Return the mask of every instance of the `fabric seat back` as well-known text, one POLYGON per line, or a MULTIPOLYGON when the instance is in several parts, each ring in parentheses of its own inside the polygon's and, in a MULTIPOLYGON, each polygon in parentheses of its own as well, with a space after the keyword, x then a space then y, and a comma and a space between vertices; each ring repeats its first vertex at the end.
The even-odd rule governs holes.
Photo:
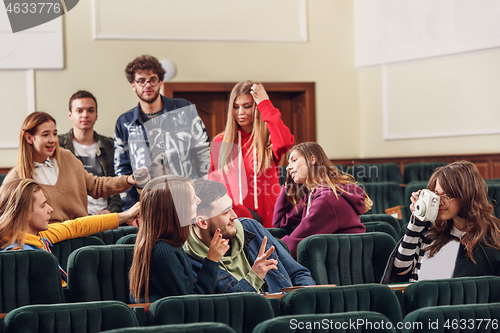
POLYGON ((422 162, 420 163, 410 163, 406 164, 403 171, 404 175, 404 182, 407 184, 414 181, 428 181, 434 172, 436 168, 447 165, 447 162, 422 162))
POLYGON ((457 332, 500 332, 500 303, 491 303, 488 304, 449 305, 445 306, 427 307, 419 309, 410 313, 404 318, 403 327, 403 333, 430 332, 428 333, 457 332))
POLYGON ((267 299, 260 295, 253 293, 232 293, 230 294, 202 295, 190 295, 166 297, 152 303, 148 311, 148 325, 154 325, 177 324, 201 322, 218 322, 223 323, 231 327, 237 332, 250 333, 256 325, 265 320, 272 318, 274 314, 272 309, 267 299))
POLYGON ((383 214, 364 214, 360 216, 360 219, 362 223, 368 222, 381 221, 389 223, 395 230, 399 233, 401 226, 398 220, 394 217, 385 213, 383 214))
POLYGON ((163 325, 140 327, 128 328, 116 329, 105 332, 107 333, 139 333, 143 332, 162 333, 236 333, 233 329, 225 324, 212 322, 201 322, 203 323, 180 324, 167 325, 163 325))
POLYGON ((5 313, 23 305, 59 303, 64 302, 64 298, 61 281, 61 273, 58 267, 57 259, 51 254, 45 251, 39 250, 20 250, 18 251, 4 251, 0 252, 0 276, 1 280, 0 291, 0 313, 5 313))
POLYGON ((365 284, 359 285, 332 287, 299 288, 283 296, 281 300, 282 304, 282 315, 316 314, 339 313, 354 311, 370 311, 377 312, 385 316, 395 325, 403 319, 400 306, 396 296, 392 290, 387 286, 378 284, 365 284))
POLYGON ((427 181, 414 181, 406 185, 404 192, 405 207, 409 207, 411 203, 411 199, 410 199, 413 192, 416 192, 420 190, 428 188, 427 187, 427 181))
POLYGON ((68 261, 68 285, 70 292, 71 301, 75 302, 116 300, 130 304, 129 293, 128 273, 132 262, 134 247, 133 245, 103 245, 101 246, 89 246, 78 249, 71 254, 68 261))
POLYGON ((121 227, 100 232, 93 235, 91 235, 101 239, 105 244, 109 245, 116 244, 118 240, 122 237, 126 235, 133 234, 137 234, 138 232, 138 228, 133 226, 119 226, 121 227))
POLYGON ((122 236, 120 239, 117 240, 116 244, 135 244, 136 238, 137 238, 137 234, 130 234, 122 236))
POLYGON ((500 217, 500 183, 494 183, 492 182, 487 184, 488 188, 488 198, 490 203, 493 204, 494 208, 494 212, 493 212, 496 217, 500 217))
POLYGON ((394 163, 385 163, 381 164, 357 164, 351 167, 350 172, 358 182, 369 183, 390 182, 394 182, 398 184, 403 183, 403 179, 400 167, 394 163))
POLYGON ((398 206, 404 205, 403 191, 399 183, 391 182, 384 182, 380 183, 367 183, 359 184, 365 191, 373 201, 373 207, 367 212, 370 214, 384 214, 386 209, 393 207, 398 206))
POLYGON ((365 225, 366 231, 367 233, 372 232, 382 232, 387 234, 391 236, 395 241, 399 241, 400 238, 398 233, 389 223, 381 221, 375 221, 371 222, 367 222, 363 223, 365 225))
POLYGON ((41 332, 48 333, 65 332, 88 333, 99 332, 116 328, 138 326, 137 320, 131 309, 125 304, 121 302, 111 301, 105 302, 96 302, 74 303, 47 305, 32 305, 19 308, 12 311, 7 314, 4 321, 5 325, 5 332, 16 333, 34 333, 41 332))
POLYGON ((275 237, 280 239, 287 235, 290 235, 293 230, 292 228, 267 228, 267 229, 271 235, 275 237))
POLYGON ((93 245, 104 245, 103 241, 96 237, 91 236, 87 237, 84 237, 65 240, 54 244, 51 249, 52 254, 57 258, 60 266, 67 272, 68 260, 71 253, 75 250, 82 247, 93 245))
POLYGON ((413 283, 406 288, 404 293, 405 305, 405 310, 409 313, 420 308, 432 306, 470 304, 500 302, 500 277, 496 276, 481 276, 479 277, 465 277, 436 280, 430 280, 420 281, 413 283))
POLYGON ((327 284, 335 284, 340 286, 347 285, 367 283, 380 283, 387 261, 396 244, 395 240, 387 234, 379 232, 372 232, 363 234, 339 234, 317 235, 310 236, 301 241, 298 246, 297 255, 297 261, 310 270, 312 276, 318 285, 327 284))
POLYGON ((351 312, 329 314, 310 314, 302 315, 282 316, 267 320, 256 326, 253 332, 254 333, 294 332, 294 331, 323 332, 321 333, 345 331, 362 333, 367 332, 394 333, 397 332, 387 317, 379 313, 368 311, 353 311, 351 312), (353 327, 351 323, 356 323, 353 327))
POLYGON ((286 167, 287 166, 279 166, 278 169, 278 178, 280 187, 286 183, 287 172, 286 167))

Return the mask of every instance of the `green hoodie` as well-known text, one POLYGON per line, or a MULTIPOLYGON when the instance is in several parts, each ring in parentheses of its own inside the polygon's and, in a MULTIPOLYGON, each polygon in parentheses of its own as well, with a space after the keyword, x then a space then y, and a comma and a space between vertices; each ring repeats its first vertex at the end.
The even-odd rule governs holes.
MULTIPOLYGON (((219 268, 226 271, 239 281, 243 278, 247 280, 258 292, 263 292, 262 287, 265 281, 263 280, 252 270, 243 250, 244 244, 244 230, 239 220, 235 219, 234 221, 237 232, 235 236, 231 240, 231 255, 222 257, 219 263, 219 268)), ((199 261, 201 261, 208 256, 208 248, 198 237, 195 233, 192 226, 190 226, 190 235, 187 242, 184 245, 184 249, 187 254, 199 261)))

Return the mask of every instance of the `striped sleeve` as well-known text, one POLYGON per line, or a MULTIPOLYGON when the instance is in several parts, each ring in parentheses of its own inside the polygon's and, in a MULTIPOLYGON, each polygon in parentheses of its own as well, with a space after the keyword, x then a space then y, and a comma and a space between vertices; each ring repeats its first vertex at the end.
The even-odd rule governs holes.
MULTIPOLYGON (((422 250, 421 252, 422 244, 426 244, 423 240, 431 223, 427 221, 423 222, 412 218, 413 221, 409 222, 404 236, 399 246, 394 263, 395 273, 399 275, 404 275, 415 270, 413 269, 418 268, 420 256, 424 254, 422 250)), ((416 274, 418 280, 418 271, 416 274)))

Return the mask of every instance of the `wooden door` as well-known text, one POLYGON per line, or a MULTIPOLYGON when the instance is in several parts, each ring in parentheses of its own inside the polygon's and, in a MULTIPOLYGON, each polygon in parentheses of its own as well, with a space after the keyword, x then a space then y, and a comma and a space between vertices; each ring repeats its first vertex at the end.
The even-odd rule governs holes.
MULTIPOLYGON (((308 82, 264 83, 263 83, 274 106, 281 111, 283 121, 290 129, 295 138, 295 143, 310 141, 316 141, 315 118, 315 88, 314 83, 308 82)), ((236 83, 201 83, 179 82, 165 82, 163 92, 166 97, 184 98, 196 105, 197 110, 207 129, 210 139, 212 139, 224 130, 226 124, 229 96, 232 89, 236 83)))

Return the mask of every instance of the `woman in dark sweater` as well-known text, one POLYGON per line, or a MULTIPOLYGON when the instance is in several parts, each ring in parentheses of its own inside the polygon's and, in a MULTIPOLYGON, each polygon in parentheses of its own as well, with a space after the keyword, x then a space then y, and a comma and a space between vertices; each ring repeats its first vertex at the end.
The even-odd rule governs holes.
POLYGON ((196 213, 196 208, 200 201, 188 179, 180 176, 169 175, 156 178, 148 183, 141 194, 141 220, 135 246, 133 262, 130 271, 130 288, 132 301, 139 302, 152 302, 160 298, 168 296, 201 293, 213 293, 216 286, 219 261, 228 249, 228 240, 223 239, 218 229, 215 234, 210 245, 207 257, 204 261, 196 282, 194 280, 191 264, 182 247, 189 235, 189 226, 196 213))
MULTIPOLYGON (((467 161, 457 161, 436 170, 431 177, 426 188, 440 196, 437 217, 434 222, 418 220, 412 216, 404 236, 391 256, 386 269, 382 283, 400 282, 470 276, 495 275, 500 275, 500 220, 492 215, 493 207, 488 201, 486 185, 475 165, 467 161)), ((410 211, 415 212, 415 204, 419 198, 419 191, 412 193, 410 211)))

